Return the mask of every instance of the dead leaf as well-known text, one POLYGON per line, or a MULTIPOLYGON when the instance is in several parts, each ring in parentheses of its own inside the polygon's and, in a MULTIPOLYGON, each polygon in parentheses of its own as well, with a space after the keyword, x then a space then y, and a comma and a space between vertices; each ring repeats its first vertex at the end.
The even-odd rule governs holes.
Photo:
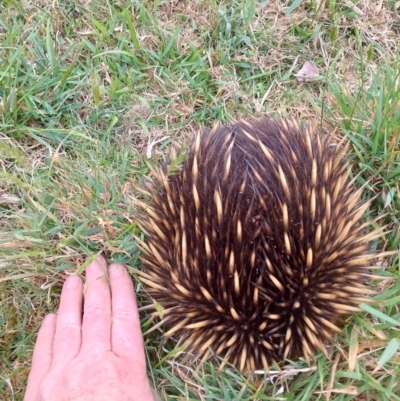
POLYGON ((386 345, 387 343, 387 341, 381 340, 375 340, 371 341, 366 341, 359 344, 359 352, 366 350, 364 349, 370 350, 377 349, 375 348, 380 348, 386 345))
POLYGON ((358 326, 354 326, 352 330, 351 335, 349 349, 348 366, 349 364, 349 372, 353 372, 356 364, 358 352, 359 351, 358 326))
MULTIPOLYGON (((339 388, 335 389, 329 390, 329 394, 330 392, 335 393, 342 394, 357 395, 357 393, 358 391, 356 386, 351 386, 351 385, 346 387, 338 389, 339 388)), ((328 391, 316 391, 317 394, 321 394, 328 393, 328 391)))
POLYGON ((311 79, 316 78, 319 76, 319 72, 317 68, 313 62, 307 61, 306 61, 303 66, 294 76, 296 76, 298 81, 300 82, 304 82, 311 79))
POLYGON ((178 103, 178 102, 174 105, 174 109, 181 114, 185 115, 189 115, 189 114, 193 113, 193 107, 190 106, 183 103, 178 103))
POLYGON ((340 360, 340 354, 338 353, 337 352, 334 363, 331 370, 331 377, 330 382, 328 385, 328 387, 325 393, 326 401, 329 401, 331 396, 331 392, 334 391, 333 388, 337 367, 340 360))
POLYGON ((14 391, 11 380, 10 378, 7 378, 3 380, 6 382, 10 389, 11 390, 12 400, 14 400, 14 391))

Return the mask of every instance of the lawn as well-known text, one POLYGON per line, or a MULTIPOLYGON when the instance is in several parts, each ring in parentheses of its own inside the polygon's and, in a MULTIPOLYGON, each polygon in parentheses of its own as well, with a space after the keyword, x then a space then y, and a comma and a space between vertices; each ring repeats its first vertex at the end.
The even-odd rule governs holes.
MULTIPOLYGON (((44 314, 57 310, 61 286, 68 275, 83 272, 89 258, 105 250, 110 260, 126 262, 135 281, 138 300, 143 307, 151 303, 134 270, 140 267, 133 235, 142 235, 136 223, 137 211, 133 201, 153 165, 160 164, 172 143, 179 143, 193 131, 239 117, 280 114, 306 121, 313 118, 324 132, 331 131, 338 138, 348 137, 352 176, 359 173, 355 185, 366 184, 362 199, 373 199, 364 219, 376 219, 374 226, 386 226, 385 233, 372 244, 373 248, 391 251, 400 250, 400 4, 389 0, 264 0, 210 0, 154 1, 122 0, 3 0, 0 4, 0 400, 22 400, 37 332, 44 314), (295 75, 306 61, 314 63, 319 75, 302 82, 295 75)), ((218 373, 218 363, 184 363, 173 341, 162 342, 162 329, 145 336, 150 378, 164 400, 315 400, 400 401, 400 253, 377 259, 370 286, 378 291, 373 304, 345 321, 344 336, 336 336, 327 357, 318 353, 313 361, 287 361, 277 370, 245 377, 230 366, 218 373)), ((144 332, 154 324, 146 307, 141 319, 144 332)))

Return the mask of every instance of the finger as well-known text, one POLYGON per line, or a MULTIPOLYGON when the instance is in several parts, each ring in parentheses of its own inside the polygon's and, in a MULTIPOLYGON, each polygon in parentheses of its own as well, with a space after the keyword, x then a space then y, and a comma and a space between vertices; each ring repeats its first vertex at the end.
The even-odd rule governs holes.
POLYGON ((117 356, 130 359, 136 368, 145 370, 146 365, 144 351, 143 338, 140 326, 140 322, 136 298, 132 281, 125 267, 119 264, 112 264, 110 267, 110 279, 112 295, 112 350, 117 356))
POLYGON ((70 276, 65 282, 61 294, 59 312, 58 310, 56 328, 53 347, 53 358, 52 365, 61 363, 65 365, 71 361, 79 352, 81 345, 81 331, 82 309, 82 280, 77 276, 70 276))
POLYGON ((111 298, 109 284, 107 278, 107 265, 105 259, 100 256, 86 268, 86 280, 87 286, 84 304, 84 312, 82 330, 82 350, 89 348, 92 350, 103 352, 111 349, 111 298))
POLYGON ((53 347, 53 341, 55 333, 56 323, 56 315, 52 314, 48 314, 44 319, 38 334, 37 340, 34 349, 30 374, 29 374, 25 399, 29 400, 37 398, 37 393, 39 385, 43 378, 49 370, 52 361, 53 347))

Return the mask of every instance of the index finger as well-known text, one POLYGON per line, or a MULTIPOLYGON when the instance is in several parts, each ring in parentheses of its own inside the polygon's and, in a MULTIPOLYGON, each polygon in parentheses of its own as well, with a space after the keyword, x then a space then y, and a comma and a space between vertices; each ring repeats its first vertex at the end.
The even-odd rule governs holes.
POLYGON ((110 280, 112 296, 112 350, 117 356, 134 360, 134 365, 139 371, 146 368, 143 339, 140 324, 139 314, 132 280, 124 266, 119 264, 112 264, 110 267, 110 280))

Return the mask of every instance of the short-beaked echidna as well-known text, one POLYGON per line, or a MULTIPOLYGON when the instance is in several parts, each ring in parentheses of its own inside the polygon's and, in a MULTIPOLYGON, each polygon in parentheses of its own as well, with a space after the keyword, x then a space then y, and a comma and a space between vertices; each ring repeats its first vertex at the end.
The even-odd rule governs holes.
POLYGON ((350 180, 348 166, 331 145, 331 138, 283 119, 272 120, 266 117, 223 126, 197 133, 189 144, 186 158, 176 171, 169 171, 166 166, 153 170, 154 176, 146 190, 151 200, 143 217, 140 224, 145 234, 145 241, 137 240, 142 251, 143 269, 140 275, 149 293, 163 308, 162 324, 168 325, 167 338, 175 334, 180 343, 186 343, 190 352, 205 360, 213 353, 233 363, 241 370, 267 369, 270 364, 287 358, 312 357, 317 349, 326 353, 325 344, 333 340, 333 333, 340 332, 341 317, 358 310, 357 306, 372 292, 366 288, 364 274, 375 254, 369 251, 368 242, 381 234, 380 230, 367 233, 370 222, 361 224, 360 219, 369 204, 359 201, 363 188, 354 189, 354 180, 350 180))

